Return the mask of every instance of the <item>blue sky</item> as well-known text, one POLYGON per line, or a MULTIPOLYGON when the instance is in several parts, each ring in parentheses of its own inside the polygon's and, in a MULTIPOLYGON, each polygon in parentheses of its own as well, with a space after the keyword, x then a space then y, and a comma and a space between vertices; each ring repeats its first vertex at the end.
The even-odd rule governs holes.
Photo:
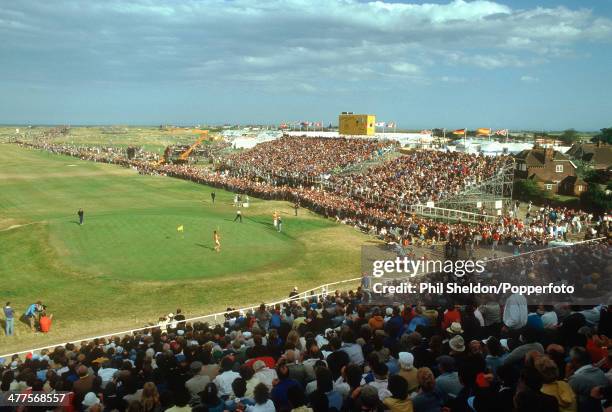
POLYGON ((375 113, 379 120, 396 121, 402 128, 467 127, 592 130, 612 126, 612 0, 559 1, 541 0, 389 2, 346 0, 140 0, 136 1, 112 0, 89 2, 78 0, 34 1, 3 2, 0 15, 0 123, 136 124, 267 123, 305 120, 335 122, 339 111, 375 113))

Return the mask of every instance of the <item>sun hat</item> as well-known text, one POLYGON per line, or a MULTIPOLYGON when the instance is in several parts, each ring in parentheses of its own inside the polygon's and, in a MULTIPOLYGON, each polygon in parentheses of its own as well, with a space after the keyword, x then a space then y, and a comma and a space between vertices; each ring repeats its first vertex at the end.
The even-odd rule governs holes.
POLYGON ((452 350, 456 352, 461 352, 465 351, 465 344, 464 339, 460 335, 456 335, 449 341, 449 345, 452 350))
POLYGON ((96 396, 94 392, 88 392, 85 396, 82 402, 82 405, 89 407, 96 404, 99 404, 100 402, 99 398, 96 396))
POLYGON ((446 330, 448 333, 456 335, 462 334, 464 332, 459 322, 452 322, 451 324, 446 330))

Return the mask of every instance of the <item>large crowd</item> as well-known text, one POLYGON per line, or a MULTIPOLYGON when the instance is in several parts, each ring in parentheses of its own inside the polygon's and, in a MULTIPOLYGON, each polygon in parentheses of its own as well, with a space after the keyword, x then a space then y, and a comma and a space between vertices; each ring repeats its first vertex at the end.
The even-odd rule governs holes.
MULTIPOLYGON (((390 167, 391 173, 381 166, 375 166, 358 175, 331 178, 336 184, 333 190, 317 185, 294 185, 280 184, 250 175, 236 175, 227 170, 212 170, 190 165, 159 164, 153 155, 144 153, 130 160, 117 148, 75 147, 61 145, 21 143, 25 146, 38 148, 87 160, 112 163, 133 168, 144 174, 159 174, 183 179, 261 198, 291 201, 322 215, 376 236, 388 242, 403 245, 429 245, 446 241, 451 255, 460 250, 468 252, 483 246, 494 250, 500 246, 509 246, 518 249, 545 245, 554 240, 567 240, 568 235, 587 239, 610 236, 610 221, 601 219, 595 222, 591 214, 562 207, 547 207, 535 208, 530 204, 524 218, 519 218, 517 203, 509 207, 502 216, 475 224, 464 222, 446 223, 416 215, 400 205, 401 193, 414 193, 410 187, 421 187, 415 200, 433 199, 456 193, 460 187, 478 183, 492 175, 507 159, 444 152, 418 151, 383 164, 390 167), (397 201, 389 202, 387 197, 363 196, 367 192, 394 196, 397 201), (437 185, 430 186, 429 181, 437 181, 437 185), (464 176, 463 184, 457 176, 464 176), (423 190, 426 185, 431 191, 423 190), (455 182, 446 185, 442 182, 455 182)), ((283 138, 284 146, 296 138, 283 138)), ((327 158, 334 156, 324 151, 320 156, 327 158)), ((368 141, 356 139, 345 139, 349 141, 368 141)), ((332 139, 319 139, 328 143, 332 139)), ((240 156, 247 156, 249 150, 240 156)), ((318 154, 313 159, 320 160, 318 154)))
POLYGON ((367 173, 355 173, 333 177, 331 182, 338 192, 369 201, 375 204, 383 199, 395 204, 402 203, 407 205, 416 204, 424 204, 429 201, 435 202, 459 194, 467 187, 478 184, 491 177, 500 170, 510 159, 506 156, 493 156, 476 155, 459 152, 425 151, 413 151, 391 161, 382 163, 368 169, 367 173))
MULTIPOLYGON (((224 324, 212 325, 176 320, 132 334, 66 345, 0 361, 0 393, 68 392, 63 411, 197 412, 228 411, 360 412, 555 411, 578 412, 601 411, 612 395, 612 358, 607 349, 612 331, 612 318, 606 306, 529 305, 522 295, 509 295, 504 302, 486 295, 467 302, 448 301, 443 305, 425 305, 409 299, 398 305, 365 305, 363 290, 333 293, 327 296, 294 300, 245 312, 229 309, 224 324)), ((24 408, 39 411, 54 408, 24 408)))
POLYGON ((221 162, 219 167, 234 169, 257 176, 278 176, 298 178, 318 177, 324 174, 328 174, 333 170, 369 160, 382 153, 394 144, 389 141, 381 141, 376 139, 283 137, 275 140, 259 144, 251 149, 228 157, 221 162))

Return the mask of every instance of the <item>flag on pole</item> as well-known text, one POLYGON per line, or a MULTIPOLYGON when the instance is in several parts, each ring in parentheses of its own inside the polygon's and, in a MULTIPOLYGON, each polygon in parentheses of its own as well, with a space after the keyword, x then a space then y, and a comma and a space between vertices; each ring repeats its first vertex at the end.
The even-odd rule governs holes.
POLYGON ((182 232, 180 233, 184 232, 184 227, 183 225, 179 225, 177 228, 177 232, 182 232))
POLYGON ((396 127, 396 123, 394 122, 389 122, 387 125, 387 127, 391 128, 395 128, 396 127))
POLYGON ((465 135, 466 131, 465 127, 464 129, 458 129, 453 131, 452 134, 457 135, 465 135))
POLYGON ((489 128, 478 128, 476 134, 479 135, 489 136, 491 133, 491 129, 489 128))
POLYGON ((386 123, 384 122, 376 122, 375 125, 377 127, 385 127, 386 125, 386 123))
POLYGON ((495 131, 495 135, 506 136, 508 136, 508 129, 503 129, 495 131))

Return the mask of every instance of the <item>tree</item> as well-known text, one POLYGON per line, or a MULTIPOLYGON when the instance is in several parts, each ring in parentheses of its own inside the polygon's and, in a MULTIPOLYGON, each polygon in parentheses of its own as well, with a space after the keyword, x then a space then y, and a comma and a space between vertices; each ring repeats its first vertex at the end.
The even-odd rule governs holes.
POLYGON ((514 183, 514 188, 513 193, 516 198, 527 201, 528 200, 533 200, 546 198, 547 194, 540 188, 535 180, 531 179, 516 179, 514 183))
POLYGON ((612 209, 612 194, 607 194, 601 189, 599 185, 595 184, 590 184, 587 190, 581 194, 580 198, 582 207, 586 209, 591 210, 598 214, 603 214, 612 209))
POLYGON ((581 159, 574 159, 574 163, 576 166, 576 172, 577 176, 583 179, 588 182, 588 178, 593 178, 593 161, 585 161, 581 159))
POLYGON ((590 140, 596 144, 599 140, 603 143, 612 144, 612 127, 608 127, 610 128, 605 128, 601 129, 601 134, 597 135, 590 140))
POLYGON ((559 140, 560 140, 567 145, 571 145, 575 143, 575 142, 579 140, 579 136, 578 132, 574 129, 567 129, 559 136, 559 140))

